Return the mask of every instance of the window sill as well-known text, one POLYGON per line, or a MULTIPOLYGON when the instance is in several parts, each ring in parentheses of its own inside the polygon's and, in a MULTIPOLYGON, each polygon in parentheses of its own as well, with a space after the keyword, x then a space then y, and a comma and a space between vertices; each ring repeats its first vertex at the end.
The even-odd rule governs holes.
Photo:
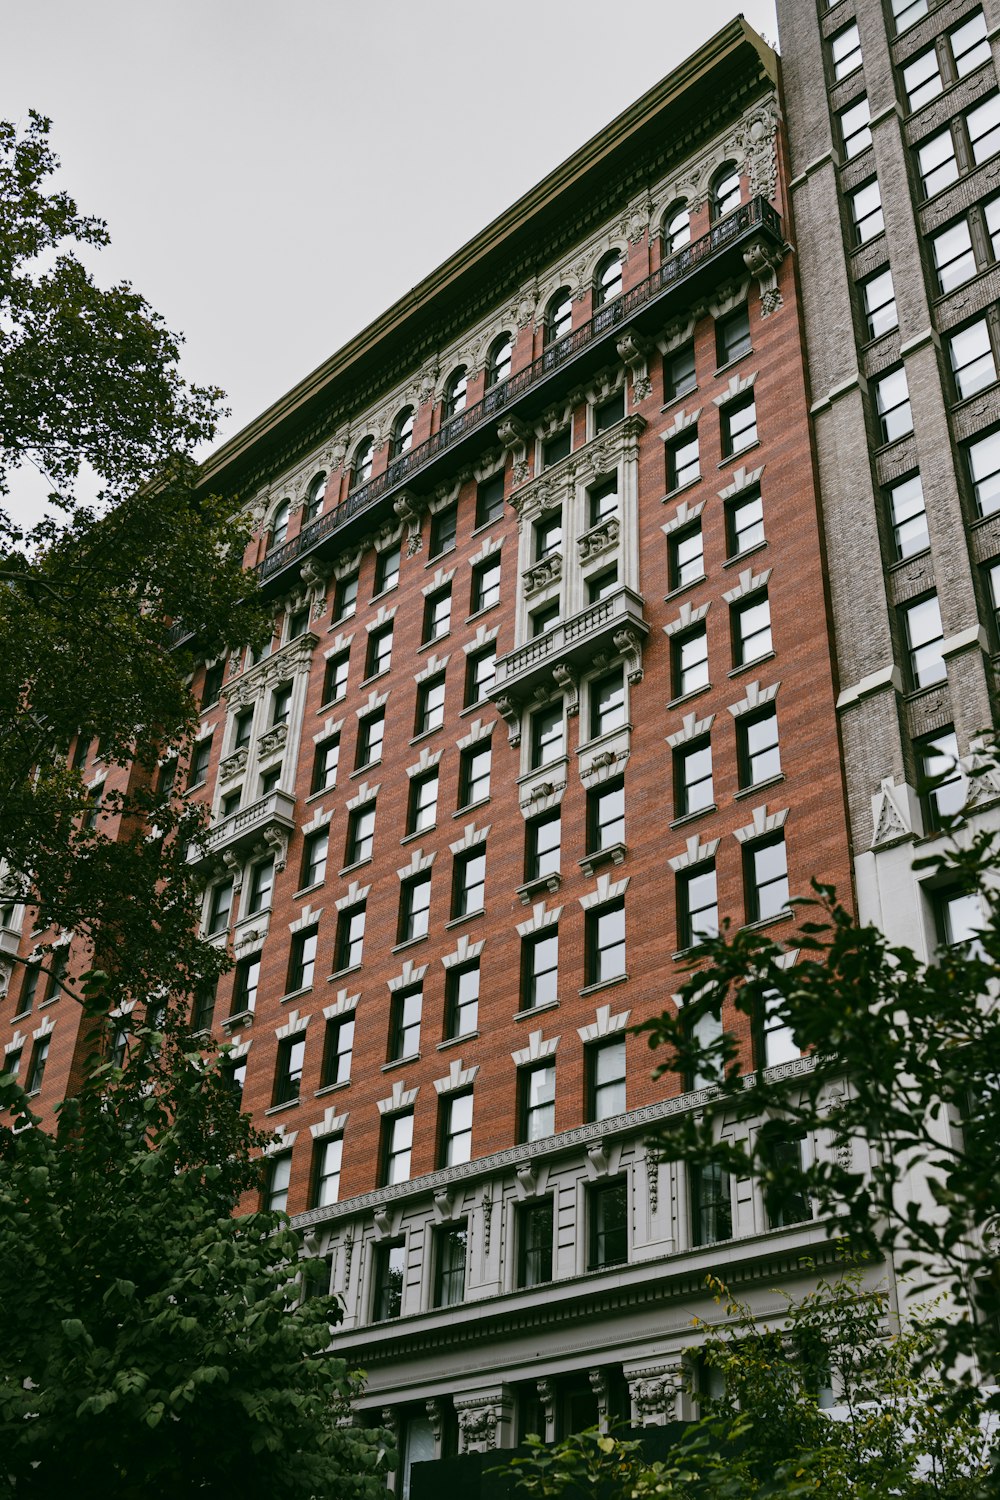
POLYGON ((696 392, 699 388, 697 383, 690 387, 676 393, 670 397, 668 401, 660 408, 661 413, 667 412, 675 403, 696 392))
POLYGON ((372 862, 372 855, 346 865, 339 870, 338 874, 342 876, 353 872, 364 867, 372 862))
POLYGON ((534 1017, 539 1014, 559 1007, 560 1002, 557 998, 556 1000, 545 1002, 533 1007, 516 1012, 512 1018, 515 1021, 521 1021, 534 1017))
POLYGON ((457 550, 457 540, 445 548, 428 557, 424 565, 426 568, 437 562, 442 558, 446 557, 457 550))
POLYGON ((665 707, 669 710, 682 705, 691 701, 701 694, 710 691, 712 684, 709 682, 701 686, 668 701, 665 707))
POLYGON ((672 601, 676 598, 698 585, 707 581, 707 575, 703 573, 697 577, 677 586, 666 594, 663 599, 664 604, 672 601))
POLYGON ((284 1005, 287 1001, 298 999, 311 993, 313 986, 310 984, 288 992, 280 997, 279 1004, 284 1005))
POLYGON ((412 1064, 418 1062, 422 1056, 419 1052, 414 1054, 410 1054, 404 1057, 393 1059, 381 1066, 381 1071, 385 1073, 408 1064, 412 1064))
POLYGON ((40 1002, 37 1007, 39 1011, 48 1007, 56 1003, 60 998, 60 994, 55 995, 47 998, 40 1002))
POLYGON ((355 964, 333 971, 327 978, 328 983, 337 981, 351 974, 359 972, 363 966, 362 962, 355 964))
POLYGON ((272 1106, 264 1111, 265 1116, 268 1117, 299 1106, 300 1101, 298 1097, 272 1106))
POLYGON ((627 853, 627 847, 625 843, 620 842, 602 849, 587 855, 578 862, 580 868, 586 875, 592 875, 597 868, 606 863, 611 862, 616 866, 622 864, 627 853))
POLYGON ((665 504, 670 502, 693 488, 701 482, 703 476, 700 473, 695 476, 681 485, 667 491, 662 498, 661 503, 665 504))
POLYGON ((379 592, 371 596, 370 603, 375 604, 398 589, 398 576, 396 582, 388 585, 379 592))
POLYGON ((452 919, 445 924, 445 929, 449 930, 470 921, 485 915, 485 908, 480 908, 472 912, 467 913, 452 919))
POLYGON ((297 901, 309 894, 323 888, 326 880, 319 880, 293 893, 291 900, 297 901))
POLYGON ((476 526, 475 526, 470 536, 474 538, 492 527, 502 523, 504 516, 504 511, 502 508, 499 513, 493 516, 488 518, 476 526))
POLYGON ((536 877, 526 882, 515 890, 523 905, 530 905, 534 896, 541 895, 546 891, 554 894, 559 888, 561 884, 561 873, 557 871, 542 876, 536 877))
POLYGON ((391 669, 390 665, 362 679, 359 685, 359 689, 363 689, 389 675, 391 669))
POLYGON ((253 1019, 253 1011, 246 1009, 231 1014, 221 1022, 224 1029, 238 1029, 246 1025, 252 1025, 253 1019))
POLYGON ((402 941, 393 946, 390 950, 391 953, 395 954, 408 949, 428 939, 430 933, 425 933, 402 941))
POLYGON ((424 730, 411 738, 408 742, 409 746, 414 746, 443 729, 444 723, 429 729, 424 730))
POLYGON ((335 781, 311 794, 304 800, 304 805, 308 806, 323 797, 326 793, 331 792, 336 789, 336 783, 335 781))
POLYGON ((464 817, 471 811, 487 806, 490 802, 491 798, 488 796, 475 802, 467 804, 456 809, 452 816, 454 818, 464 817))
POLYGON ((730 678, 734 678, 748 670, 756 668, 763 663, 774 659, 776 654, 773 649, 730 670, 726 675, 730 678))
POLYGON ((689 824, 718 811, 717 804, 713 803, 684 815, 670 822, 669 827, 673 830, 689 824))
POLYGON ((341 615, 332 620, 330 624, 327 628, 327 633, 331 633, 348 621, 354 618, 357 609, 341 615))
POLYGON ((499 599, 494 603, 484 606, 467 616, 465 620, 465 624, 471 624, 492 611, 500 607, 501 600, 499 599))
POLYGON ((733 794, 733 800, 738 801, 745 798, 758 795, 762 790, 778 784, 785 780, 784 773, 780 772, 773 776, 740 789, 733 794))
POLYGON ((405 835, 400 841, 401 846, 406 845, 436 830, 437 824, 436 820, 422 829, 417 829, 405 835))
POLYGON ((733 368, 754 352, 752 344, 726 363, 717 367, 715 371, 715 376, 722 375, 733 368))
POLYGON ((790 908, 786 908, 781 911, 742 925, 739 931, 755 931, 764 929, 793 919, 796 913, 790 908))
POLYGON ((768 544, 766 539, 756 543, 742 551, 726 559, 722 565, 724 569, 729 569, 742 563, 745 559, 766 548, 768 544))
POLYGON ((474 703, 467 705, 460 711, 459 716, 461 718, 467 717, 475 712, 484 710, 492 706, 490 698, 483 698, 474 703))
POLYGON ((441 642, 446 640, 452 633, 450 627, 449 629, 430 639, 422 641, 417 648, 417 653, 421 654, 440 644, 441 642))
POLYGON ((676 961, 682 961, 686 962, 697 957, 705 945, 705 941, 710 941, 710 939, 706 939, 696 944, 690 944, 673 953, 672 958, 676 961))
POLYGON ((758 438, 756 441, 737 451, 732 452, 725 456, 717 466, 719 470, 724 468, 730 463, 741 459, 747 454, 762 446, 758 438))
POLYGON ((321 714, 327 712, 328 710, 345 701, 347 696, 346 692, 334 699, 328 701, 320 706, 317 710, 317 714, 321 714))
POLYGON ((314 1097, 319 1098, 335 1092, 343 1090, 349 1087, 351 1081, 349 1078, 338 1082, 324 1086, 314 1092, 314 1097))
POLYGON ((355 768, 349 775, 349 779, 354 780, 368 773, 368 772, 382 764, 382 757, 378 758, 355 768))
POLYGON ((628 981, 629 975, 625 973, 584 986, 578 992, 582 998, 628 981))
POLYGON ((478 1030, 475 1030, 445 1039, 436 1046, 436 1050, 441 1051, 451 1048, 458 1045, 478 1038, 480 1034, 478 1030))

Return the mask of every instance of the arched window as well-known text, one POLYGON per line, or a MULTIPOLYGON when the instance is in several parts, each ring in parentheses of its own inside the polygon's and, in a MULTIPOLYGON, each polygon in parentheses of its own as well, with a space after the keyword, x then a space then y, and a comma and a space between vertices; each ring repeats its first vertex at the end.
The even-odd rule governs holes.
POLYGON ((289 499, 285 499, 279 505, 274 513, 271 524, 268 546, 269 551, 283 544, 286 539, 291 508, 291 503, 289 499))
POLYGON ((406 406, 398 414, 393 425, 390 452, 390 458, 394 459, 404 453, 411 447, 415 417, 414 407, 406 406))
POLYGON ((545 319, 545 331, 544 335, 546 344, 554 342, 562 337, 570 331, 572 319, 572 298, 568 288, 563 287, 559 289, 549 301, 545 319))
POLYGON ((320 472, 315 475, 310 484, 307 493, 304 520, 307 524, 320 514, 327 480, 326 472, 320 472))
POLYGON ((622 289, 622 261, 619 251, 613 251, 599 262, 595 276, 595 306, 601 307, 619 295, 622 289))
POLYGON ((713 219, 718 219, 738 206, 741 200, 741 187, 738 169, 733 162, 727 162, 718 171, 713 180, 711 196, 711 211, 713 219))
POLYGON ((510 374, 513 348, 513 339, 510 334, 502 334, 491 347, 487 363, 487 386, 492 387, 507 379, 510 374))
POLYGON ((449 419, 465 408, 467 395, 467 372, 465 366, 459 366, 449 376, 445 386, 444 399, 444 416, 449 419))
POLYGON ((349 489, 353 490, 367 482, 371 475, 374 453, 374 438, 370 435, 362 439, 356 447, 352 464, 349 489))
POLYGON ((664 219, 663 230, 664 253, 668 256, 675 254, 690 243, 690 213, 686 202, 682 200, 670 209, 664 219))

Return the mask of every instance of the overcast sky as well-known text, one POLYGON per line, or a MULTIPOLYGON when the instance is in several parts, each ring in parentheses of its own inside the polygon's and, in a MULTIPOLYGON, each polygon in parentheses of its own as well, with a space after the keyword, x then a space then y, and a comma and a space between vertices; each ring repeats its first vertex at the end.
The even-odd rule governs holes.
MULTIPOLYGON (((0 98, 3 117, 23 122, 30 107, 50 116, 64 184, 82 209, 107 220, 113 243, 97 261, 101 280, 129 279, 187 340, 183 370, 190 378, 224 387, 233 411, 220 436, 227 437, 251 420, 731 19, 735 0, 507 0, 501 4, 450 0, 41 0, 0 0, 0 98)), ((743 0, 746 19, 775 42, 774 0, 743 0)))

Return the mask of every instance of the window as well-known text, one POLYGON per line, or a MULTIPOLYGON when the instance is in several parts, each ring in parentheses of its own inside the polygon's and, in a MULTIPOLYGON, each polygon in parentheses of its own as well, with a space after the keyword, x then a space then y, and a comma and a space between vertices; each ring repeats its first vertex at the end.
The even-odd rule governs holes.
POLYGON ((335 735, 318 742, 314 754, 313 772, 310 786, 312 795, 332 788, 336 785, 340 745, 339 735, 335 735))
POLYGON ((672 670, 674 697, 679 698, 709 685, 708 664, 707 631, 703 624, 697 629, 680 637, 672 637, 672 670))
POLYGON ((913 426, 906 375, 901 367, 883 376, 874 383, 875 402, 879 423, 878 441, 882 443, 891 442, 912 432, 913 426))
POLYGON ((5 1052, 3 1063, 0 1067, 0 1074, 6 1075, 10 1079, 15 1080, 19 1075, 23 1052, 23 1046, 5 1052))
POLYGON ((326 664, 323 689, 323 703, 328 704, 338 701, 346 696, 349 664, 349 654, 345 652, 329 658, 326 664))
POLYGON ((725 366, 740 358, 752 350, 748 307, 744 306, 716 321, 717 362, 720 368, 725 366))
POLYGON ((986 318, 982 319, 953 334, 948 338, 948 352, 957 393, 960 398, 967 398, 994 382, 998 376, 986 318))
POLYGON ((840 111, 837 118, 845 156, 848 160, 855 157, 872 144, 869 103, 867 97, 863 96, 848 107, 840 111))
POLYGON ((267 770, 261 774, 259 785, 259 793, 260 799, 269 796, 277 787, 281 777, 281 768, 280 764, 267 770))
POLYGON ((586 1120, 597 1122, 624 1113, 626 1109, 626 1044, 624 1036, 601 1044, 592 1044, 586 1048, 587 1095, 586 1120))
POLYGON ((935 593, 924 599, 905 607, 902 612, 909 681, 911 686, 918 689, 944 680, 948 674, 942 652, 943 630, 938 599, 935 593))
POLYGON ((304 514, 304 522, 308 523, 315 519, 321 512, 327 480, 326 472, 319 472, 311 481, 308 489, 304 514))
POLYGON ((862 54, 860 38, 857 23, 851 23, 833 35, 830 42, 831 61, 834 81, 838 82, 862 65, 862 54))
POLYGON ((562 543, 562 520, 561 511, 555 511, 545 516, 534 524, 533 547, 535 560, 539 561, 559 551, 562 543))
POLYGON ((677 351, 664 357, 664 402, 668 403, 695 389, 697 384, 694 345, 690 344, 677 351))
POLYGON ((771 1168, 771 1184, 765 1188, 765 1203, 770 1229, 776 1229, 804 1222, 812 1217, 809 1199, 804 1190, 795 1184, 795 1175, 803 1170, 803 1153, 804 1141, 801 1136, 789 1132, 783 1135, 774 1133, 769 1134, 766 1144, 766 1156, 771 1168))
POLYGON ((478 961, 449 970, 447 975, 446 996, 445 1040, 475 1033, 477 1028, 480 985, 480 966, 478 961))
POLYGON ((561 615, 560 605, 557 599, 532 612, 529 617, 530 637, 534 639, 544 634, 558 623, 561 615))
POLYGON ((224 1057, 220 1070, 226 1084, 232 1091, 238 1101, 241 1099, 244 1087, 246 1071, 246 1055, 236 1058, 230 1056, 224 1057))
POLYGON ((589 790, 587 798, 587 853, 601 852, 624 843, 624 783, 620 779, 589 790))
POLYGON ((776 709, 773 705, 755 713, 744 715, 737 719, 737 733, 740 789, 750 787, 777 777, 781 771, 777 715, 776 709))
POLYGON ((465 366, 459 366, 451 373, 446 383, 444 393, 443 414, 446 419, 454 416, 465 408, 467 397, 467 372, 465 366))
POLYGON ((531 716, 530 727, 530 762, 533 770, 547 765, 560 758, 564 753, 564 727, 563 706, 561 700, 556 704, 538 710, 531 716))
POLYGON ((570 454, 572 450, 572 435, 571 428, 567 427, 558 432, 546 440, 542 446, 542 467, 547 468, 559 462, 570 454))
POLYGON ((50 1035, 36 1040, 33 1046, 27 1080, 26 1091, 30 1096, 39 1092, 42 1086, 50 1045, 50 1035))
POLYGON ((283 1039, 279 1042, 272 1104, 276 1105, 289 1102, 299 1097, 305 1050, 305 1033, 300 1033, 283 1039))
POLYGON ((902 70, 903 84, 907 99, 907 106, 910 111, 915 111, 942 92, 944 87, 939 58, 936 50, 933 46, 911 60, 902 70))
POLYGON ((720 218, 738 206, 741 200, 741 189, 739 172, 734 163, 728 161, 718 171, 713 181, 710 204, 712 220, 720 218))
POLYGON ((977 266, 968 222, 964 219, 931 238, 931 248, 941 293, 945 293, 967 281, 977 273, 977 266))
POLYGON ((422 989, 418 987, 394 993, 392 997, 387 1061, 394 1061, 419 1056, 422 1009, 422 989))
POLYGON ((309 608, 307 606, 290 614, 288 618, 287 641, 291 641, 297 639, 305 633, 309 624, 309 608))
POLYGON ((959 171, 954 139, 950 129, 945 129, 922 144, 917 151, 918 169, 924 196, 929 199, 958 179, 959 171))
POLYGON ((528 1010, 555 1002, 558 998, 558 930, 554 928, 524 939, 522 947, 522 981, 521 1010, 528 1010))
POLYGON ((602 433, 622 420, 625 415, 625 401, 624 388, 621 388, 613 395, 596 407, 594 421, 596 434, 602 433))
POLYGON ((692 483, 700 477, 699 444, 697 429, 666 446, 667 482, 668 492, 672 492, 692 483))
POLYGON ((884 222, 879 183, 874 179, 859 188, 849 195, 850 214, 854 232, 855 242, 860 245, 868 242, 884 231, 884 222))
POLYGON ((519 1069, 520 1117, 520 1127, 519 1138, 522 1143, 530 1143, 555 1134, 555 1063, 546 1063, 539 1066, 519 1069))
POLYGON ((222 659, 205 668, 200 704, 201 712, 219 701, 225 673, 226 660, 222 659))
POLYGON ((595 308, 601 307, 620 295, 622 288, 623 266, 620 252, 614 251, 603 258, 599 264, 595 276, 595 287, 594 304, 595 308))
POLYGON ((28 1014, 33 1008, 41 974, 41 968, 38 961, 25 966, 19 992, 18 1004, 15 1014, 19 1016, 28 1014))
POLYGON ((374 802, 351 811, 348 822, 348 833, 345 854, 345 865, 349 866, 371 858, 373 845, 376 810, 374 802))
POLYGON ((254 1012, 260 979, 261 962, 259 953, 241 958, 237 963, 235 969, 230 1015, 234 1016, 254 1012))
POLYGON ((390 670, 393 642, 393 625, 389 624, 371 632, 368 643, 366 667, 366 678, 371 678, 390 670))
POLYGON ((891 0, 891 8, 895 23, 896 35, 901 34, 927 13, 929 0, 891 0))
POLYGON ((553 874, 559 875, 561 844, 561 817, 558 809, 554 812, 528 821, 526 825, 524 876, 526 882, 544 878, 553 874))
POLYGON ((699 945, 704 939, 718 936, 719 924, 716 869, 712 862, 698 865, 692 869, 680 872, 677 877, 677 901, 678 939, 681 950, 699 945))
POLYGON ((920 476, 916 474, 888 488, 889 515, 892 528, 893 550, 895 559, 903 559, 924 551, 929 545, 926 514, 920 476))
POLYGON ((457 520, 458 516, 457 505, 452 504, 438 511, 432 517, 431 522, 429 555, 431 559, 455 548, 457 536, 457 520))
POLYGON ((491 746, 488 744, 472 746, 462 751, 460 764, 459 787, 459 808, 466 808, 488 799, 490 792, 491 758, 491 746))
POLYGON ((449 632, 451 621, 451 590, 450 586, 429 595, 425 602, 424 615, 423 644, 432 643, 449 632))
POLYGON ((373 1307, 372 1317, 375 1322, 400 1316, 405 1268, 405 1245, 399 1241, 382 1243, 374 1246, 373 1307))
POLYGON ((477 489, 475 525, 476 529, 501 519, 504 513, 504 475, 502 471, 479 483, 477 489))
POLYGON ((627 1260, 628 1248, 627 1218, 628 1214, 627 1183, 625 1177, 592 1187, 588 1191, 589 1243, 588 1269, 592 1270, 622 1264, 627 1260))
POLYGON ((291 509, 290 500, 286 499, 281 502, 276 510, 272 519, 267 549, 269 552, 281 546, 286 541, 291 509))
POLYGON ((984 584, 988 607, 991 613, 991 634, 995 650, 1000 644, 1000 563, 994 563, 984 571, 984 584))
POLYGON ((417 708, 414 734, 418 735, 428 733, 441 727, 444 722, 445 692, 445 677, 442 673, 418 685, 417 708))
POLYGON ((470 1090, 462 1093, 444 1096, 440 1101, 441 1119, 440 1164, 444 1167, 468 1162, 472 1156, 473 1094, 470 1090))
POLYGON ((255 914, 270 907, 274 874, 274 858, 272 857, 252 866, 249 895, 247 905, 247 914, 255 914))
POLYGON ((590 986, 625 976, 625 925, 624 900, 620 898, 605 905, 588 910, 586 914, 586 950, 585 983, 590 986))
POLYGON ((547 1283, 552 1279, 553 1260, 552 1255, 554 1223, 553 1198, 547 1197, 538 1201, 529 1201, 518 1205, 516 1215, 517 1265, 517 1284, 519 1289, 526 1289, 547 1283))
POLYGON ((864 282, 861 290, 868 337, 874 339, 889 331, 898 327, 898 317, 891 271, 885 270, 864 282))
POLYGON ((338 1202, 343 1150, 343 1137, 337 1136, 316 1141, 314 1149, 313 1180, 310 1207, 326 1206, 338 1202))
POLYGON ((745 665, 770 653, 773 648, 769 604, 766 594, 752 595, 749 601, 732 607, 732 626, 734 666, 745 665))
MULTIPOLYGON (((327 1087, 348 1082, 350 1077, 355 1025, 353 1014, 328 1020, 326 1024, 320 1087, 327 1087)), ((363 909, 361 909, 363 933, 363 909)))
POLYGON ((663 226, 664 256, 668 257, 676 254, 690 243, 691 234, 690 225, 690 213, 686 202, 681 201, 668 210, 663 226))
POLYGON ((474 568, 472 577, 471 612, 475 613, 500 603, 500 580, 501 566, 499 556, 493 556, 474 568))
POLYGON ((985 17, 981 9, 947 34, 956 75, 959 80, 990 59, 991 53, 985 17))
POLYGON ((1000 259, 1000 196, 986 204, 983 211, 987 232, 990 242, 990 252, 994 260, 1000 259))
POLYGON ((782 834, 770 839, 743 846, 747 922, 767 920, 788 910, 789 893, 786 845, 782 834))
POLYGON ((509 334, 503 334, 494 343, 487 358, 486 382, 487 388, 495 386, 506 380, 510 376, 513 348, 513 337, 509 334))
POLYGON ((389 1117, 384 1120, 384 1130, 383 1185, 389 1186, 409 1180, 410 1174, 413 1133, 413 1112, 409 1111, 389 1117))
POLYGON ((965 805, 968 787, 966 779, 959 762, 957 737, 953 729, 919 741, 916 747, 919 777, 921 784, 925 824, 927 832, 941 828, 943 821, 961 815, 965 805))
POLYGON ((192 1009, 191 1026, 192 1034, 210 1030, 213 1022, 216 999, 217 982, 209 982, 198 986, 195 992, 192 1009))
POLYGON ((568 288, 563 287, 558 290, 549 301, 545 318, 544 341, 547 345, 563 337, 570 332, 572 321, 572 297, 568 288))
POLYGON ((762 499, 758 490, 753 490, 726 506, 727 541, 730 557, 735 557, 765 542, 762 499))
POLYGON ((794 1033, 784 1020, 780 1010, 781 997, 774 991, 765 996, 759 1036, 758 1057, 758 1066, 770 1067, 799 1059, 801 1050, 795 1040, 794 1033))
POLYGON ((233 883, 231 879, 212 887, 206 926, 206 935, 212 936, 228 929, 233 895, 233 883))
POLYGON ((426 936, 428 931, 431 888, 431 877, 429 873, 403 882, 401 889, 397 933, 397 943, 408 942, 426 936))
POLYGON ((354 615, 356 611, 359 579, 357 574, 353 573, 337 580, 335 588, 333 612, 333 622, 339 622, 354 615))
MULTIPOLYGON (((210 735, 196 742, 191 753, 188 781, 188 790, 206 783, 212 747, 212 736, 210 735)), ((96 797, 91 793, 91 803, 95 809, 99 804, 100 792, 104 788, 98 788, 96 797)), ((93 827, 96 822, 96 814, 84 826, 93 827)))
POLYGON ((300 886, 303 889, 319 884, 325 879, 329 840, 329 828, 323 828, 306 836, 304 842, 300 886))
POLYGON ((674 752, 674 778, 675 816, 682 817, 703 811, 714 806, 713 772, 711 743, 707 737, 684 745, 674 752))
POLYGON ((692 1235, 695 1245, 704 1246, 731 1239, 733 1235, 732 1202, 729 1174, 716 1162, 693 1164, 689 1167, 690 1178, 692 1235))
POLYGON ((394 588, 398 585, 400 568, 401 550, 398 544, 380 551, 377 555, 375 568, 374 591, 376 596, 394 588))
POLYGON ((293 934, 287 978, 287 992, 291 993, 311 987, 314 978, 316 957, 318 942, 318 927, 312 927, 293 934))
POLYGON ((978 513, 984 517, 1000 509, 1000 429, 970 444, 968 449, 969 465, 978 513))
POLYGON ((727 405, 721 413, 723 457, 730 457, 740 453, 757 443, 758 438, 755 399, 752 393, 748 396, 727 405))
POLYGON ((279 1212, 286 1212, 287 1205, 291 1166, 291 1153, 284 1153, 270 1159, 268 1168, 264 1207, 266 1211, 279 1212))
POLYGON ((985 918, 979 893, 950 889, 936 893, 935 905, 941 943, 948 947, 964 947, 970 956, 983 957, 980 935, 985 925, 985 918))
POLYGON ((412 444, 415 415, 413 406, 406 406, 398 414, 393 424, 390 446, 390 459, 395 459, 409 450, 412 444))
POLYGON ((455 856, 452 895, 452 919, 481 912, 484 908, 486 860, 485 847, 481 845, 478 849, 455 856))
POLYGON ((464 1299, 465 1289, 467 1241, 468 1233, 466 1223, 458 1225, 442 1225, 435 1230, 435 1268, 433 1306, 439 1308, 460 1305, 464 1299))
POLYGON ((626 694, 623 670, 618 668, 593 681, 589 690, 590 714, 590 737, 596 738, 623 726, 626 722, 626 694))
POLYGON ((272 692, 270 723, 271 727, 281 724, 287 724, 289 717, 292 689, 291 683, 282 683, 272 692))
POLYGON ((469 707, 484 700, 495 680, 496 672, 496 648, 494 644, 478 652, 472 653, 467 657, 465 701, 465 706, 469 707))
POLYGON ((609 517, 617 514, 619 506, 618 481, 616 475, 602 480, 587 491, 587 523, 590 528, 596 526, 609 517))
POLYGON ((435 770, 411 779, 407 821, 407 834, 412 834, 434 827, 436 822, 439 784, 439 772, 435 770))
POLYGON ((356 770, 381 761, 384 738, 385 724, 385 710, 381 709, 360 719, 356 756, 356 770))
POLYGON ((617 565, 612 565, 587 579, 587 600, 589 604, 595 604, 608 597, 616 591, 618 586, 618 576, 617 565))

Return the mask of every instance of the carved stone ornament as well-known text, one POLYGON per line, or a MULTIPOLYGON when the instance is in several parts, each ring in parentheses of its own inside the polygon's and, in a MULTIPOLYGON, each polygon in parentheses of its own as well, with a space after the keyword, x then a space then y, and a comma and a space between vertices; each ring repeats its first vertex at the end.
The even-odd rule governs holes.
POLYGON ((508 739, 511 746, 519 746, 521 735, 521 714, 518 705, 508 696, 503 696, 495 699, 495 706, 508 727, 508 739))
POLYGON ((768 244, 761 239, 754 239, 743 253, 743 259, 748 269, 758 282, 761 307, 761 317, 765 318, 769 316, 783 305, 783 299, 777 285, 777 269, 783 257, 781 250, 768 244))
POLYGON ((659 1176, 660 1158, 653 1142, 646 1142, 645 1161, 647 1177, 647 1188, 650 1207, 653 1212, 657 1211, 659 1194, 659 1176))
POLYGON ((425 1407, 435 1445, 441 1444, 445 1412, 445 1404, 442 1399, 433 1397, 426 1400, 425 1407))
POLYGON ((906 800, 896 788, 892 776, 882 779, 880 791, 874 800, 873 814, 874 830, 872 847, 886 846, 913 836, 906 800))
POLYGON ((776 142, 777 119, 773 104, 768 102, 752 114, 746 122, 741 143, 747 162, 747 172, 751 194, 770 200, 774 195, 777 184, 777 165, 776 142))
POLYGON ((643 676, 642 659, 642 648, 640 639, 634 631, 626 628, 616 632, 613 637, 614 646, 624 657, 628 680, 632 685, 641 681, 643 676))
POLYGON ((484 1251, 488 1254, 490 1249, 493 1205, 492 1193, 488 1184, 483 1189, 482 1201, 484 1232, 484 1251))
POLYGON ((247 748, 243 746, 235 751, 221 762, 220 769, 220 781, 227 781, 244 770, 247 762, 247 748))
POLYGON ((12 974, 12 965, 7 962, 0 962, 0 998, 6 997, 8 993, 12 974))
POLYGON ((678 1384, 677 1377, 669 1375, 661 1375, 650 1378, 640 1379, 630 1383, 630 1393, 640 1425, 648 1425, 654 1422, 661 1422, 675 1409, 678 1384))
POLYGON ((353 1229, 349 1227, 345 1233, 344 1247, 345 1251, 345 1286, 349 1285, 351 1276, 352 1263, 354 1246, 354 1234, 353 1229))
POLYGON ((627 329, 616 342, 617 351, 631 373, 633 385, 633 402, 637 405, 648 397, 652 389, 648 366, 648 356, 654 346, 652 342, 633 329, 627 329))
MULTIPOLYGON (((526 460, 515 462, 512 469, 512 485, 516 487, 525 483, 529 477, 529 466, 526 460)), ((518 516, 518 523, 520 527, 522 517, 518 516)))
POLYGON ((620 534, 620 523, 617 517, 609 517, 607 520, 577 538, 577 543, 580 563, 584 563, 617 545, 620 534))
POLYGON ((552 583, 559 581, 562 575, 562 558, 560 553, 553 553, 528 569, 522 574, 524 593, 529 596, 552 583))
POLYGON ((570 669, 563 663, 557 663, 552 670, 552 675, 559 689, 564 692, 567 716, 574 717, 579 713, 579 693, 576 679, 570 669))
POLYGON ((259 736, 257 748, 258 757, 262 758, 282 748, 286 743, 288 731, 288 723, 279 723, 259 736))
POLYGON ((463 1407, 457 1411, 458 1421, 461 1437, 461 1451, 466 1452, 478 1451, 491 1452, 497 1448, 497 1432, 501 1414, 499 1408, 493 1405, 463 1407))
POLYGON ((404 491, 393 501, 393 510, 406 527, 407 535, 407 556, 412 556, 421 550, 422 544, 421 521, 421 511, 417 498, 408 491, 404 491))
POLYGON ((288 836, 284 831, 276 827, 269 827, 264 830, 263 839, 266 846, 273 852, 275 872, 283 871, 286 865, 288 844, 288 836))
POLYGON ((222 854, 222 861, 232 876, 234 892, 240 891, 243 881, 243 865, 233 850, 225 850, 222 854))
POLYGON ((497 436, 505 452, 512 452, 519 448, 524 453, 527 443, 532 435, 531 430, 515 416, 506 416, 497 423, 497 436))

